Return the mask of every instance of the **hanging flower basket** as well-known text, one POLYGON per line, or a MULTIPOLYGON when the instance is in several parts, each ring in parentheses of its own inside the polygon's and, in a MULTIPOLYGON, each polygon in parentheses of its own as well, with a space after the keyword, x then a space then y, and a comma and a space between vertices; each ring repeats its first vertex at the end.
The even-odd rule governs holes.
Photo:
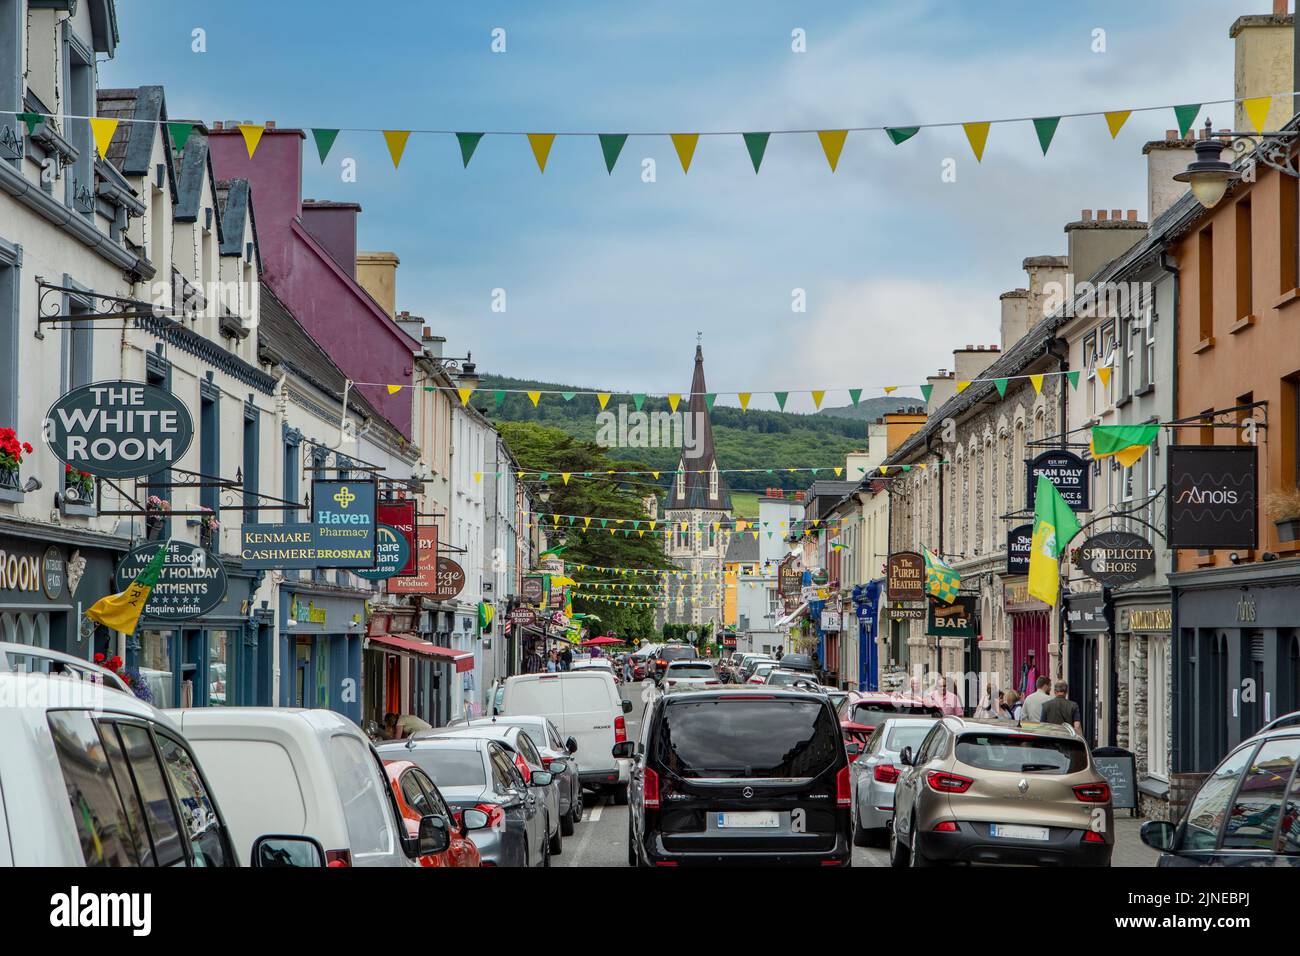
POLYGON ((0 487, 19 489, 19 471, 25 455, 34 452, 31 443, 19 441, 13 428, 0 428, 0 487))
POLYGON ((90 473, 74 469, 71 465, 65 464, 65 486, 73 503, 83 504, 93 502, 95 495, 95 478, 90 473))
POLYGON ((171 508, 170 502, 157 496, 150 495, 146 502, 146 539, 150 541, 156 540, 161 534, 165 526, 166 517, 171 508))

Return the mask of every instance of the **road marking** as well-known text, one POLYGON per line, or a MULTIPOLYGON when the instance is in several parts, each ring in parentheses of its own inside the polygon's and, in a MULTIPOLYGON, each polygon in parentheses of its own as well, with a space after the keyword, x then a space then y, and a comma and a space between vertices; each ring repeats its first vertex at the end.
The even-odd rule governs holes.
POLYGON ((588 821, 594 823, 599 821, 603 810, 603 804, 598 804, 592 807, 587 817, 588 821))

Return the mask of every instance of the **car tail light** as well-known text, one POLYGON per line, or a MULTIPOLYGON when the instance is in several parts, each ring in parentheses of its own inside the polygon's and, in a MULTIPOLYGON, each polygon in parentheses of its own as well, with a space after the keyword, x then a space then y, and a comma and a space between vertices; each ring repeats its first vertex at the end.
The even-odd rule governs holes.
POLYGON ((849 807, 852 801, 851 772, 850 768, 847 764, 838 771, 836 779, 836 793, 837 805, 841 807, 849 807))
POLYGON ((615 736, 615 742, 619 743, 627 741, 625 718, 621 715, 616 717, 614 724, 615 736))
POLYGON ((893 784, 899 779, 900 774, 897 768, 890 764, 883 764, 877 764, 874 770, 874 779, 879 782, 893 784))
POLYGON ((647 767, 642 771, 642 795, 644 808, 660 808, 660 785, 658 773, 647 767))
POLYGON ((675 681, 677 680, 668 680, 667 682, 668 686, 675 686, 677 682, 675 681))
POLYGON ((942 821, 933 826, 933 831, 938 832, 958 832, 958 826, 956 822, 952 821, 942 821))
POLYGON ((329 850, 325 852, 326 866, 333 868, 344 868, 352 866, 350 850, 329 850))
POLYGON ((488 817, 487 829, 492 829, 494 830, 503 828, 505 824, 505 812, 502 806, 498 804, 479 803, 474 808, 484 812, 488 817))
POLYGON ((662 667, 667 667, 667 661, 663 659, 660 659, 656 661, 657 666, 662 667))
POLYGON ((929 771, 926 776, 927 783, 934 791, 942 793, 964 793, 974 783, 971 778, 939 771, 929 771))
POLYGON ((549 771, 552 763, 556 758, 543 756, 542 759, 543 769, 547 770, 549 771))
POLYGON ((1105 844, 1105 839, 1101 833, 1092 830, 1087 830, 1082 837, 1084 843, 1105 844))
POLYGON ((515 761, 516 766, 526 783, 531 781, 531 771, 522 755, 516 752, 515 761))
POLYGON ((678 861, 656 861, 655 865, 662 867, 673 867, 678 866, 678 861))
POLYGON ((1111 800, 1111 793, 1109 785, 1103 781, 1095 783, 1085 784, 1072 787, 1077 799, 1083 802, 1096 803, 1103 803, 1111 800))

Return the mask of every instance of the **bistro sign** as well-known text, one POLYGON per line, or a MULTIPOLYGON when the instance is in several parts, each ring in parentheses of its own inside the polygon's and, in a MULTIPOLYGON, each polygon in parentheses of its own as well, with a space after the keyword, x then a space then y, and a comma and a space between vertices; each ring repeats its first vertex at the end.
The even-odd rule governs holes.
POLYGON ((1086 540, 1076 554, 1075 563, 1086 575, 1103 584, 1114 587, 1133 583, 1154 573, 1156 562, 1155 548, 1147 540, 1138 535, 1121 531, 1108 531, 1096 535, 1086 540))
POLYGON ((148 543, 127 552, 116 569, 116 590, 124 592, 144 570, 160 548, 166 546, 167 554, 158 581, 151 590, 142 616, 147 621, 159 623, 175 623, 202 616, 217 607, 225 597, 227 589, 227 575, 220 561, 203 549, 185 542, 148 543))
POLYGON ((161 388, 133 381, 106 381, 70 390, 51 406, 44 421, 44 436, 53 454, 64 463, 95 476, 112 479, 131 478, 153 474, 171 467, 186 452, 193 438, 193 421, 183 401, 161 388))

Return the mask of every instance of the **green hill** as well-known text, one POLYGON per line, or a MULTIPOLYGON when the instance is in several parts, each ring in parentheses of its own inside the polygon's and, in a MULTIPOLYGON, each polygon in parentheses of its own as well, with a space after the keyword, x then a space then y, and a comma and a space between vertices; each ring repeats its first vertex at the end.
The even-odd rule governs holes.
MULTIPOLYGON (((727 474, 727 481, 732 490, 757 492, 769 487, 805 489, 814 478, 808 471, 791 473, 782 469, 794 467, 834 468, 843 466, 847 453, 866 448, 867 421, 822 413, 811 415, 718 406, 711 413, 718 463, 721 469, 749 468, 764 469, 755 474, 727 474)), ((567 402, 561 395, 545 394, 535 408, 525 393, 507 392, 497 408, 493 392, 500 389, 590 391, 590 386, 561 384, 483 373, 481 384, 470 402, 493 421, 534 421, 558 428, 582 440, 597 441, 601 425, 599 403, 594 395, 576 395, 567 402)), ((676 467, 681 451, 679 446, 613 448, 612 457, 643 462, 649 469, 668 471, 676 467)), ((625 405, 628 413, 636 411, 631 395, 615 394, 605 410, 617 414, 619 405, 625 405)), ((671 410, 665 398, 648 397, 641 408, 647 412, 667 412, 671 410)), ((871 399, 904 406, 908 400, 871 399)))
POLYGON ((888 396, 861 400, 856 406, 852 405, 828 407, 824 407, 819 414, 824 416, 858 420, 871 422, 884 415, 912 406, 924 406, 924 401, 917 397, 900 397, 888 396))

